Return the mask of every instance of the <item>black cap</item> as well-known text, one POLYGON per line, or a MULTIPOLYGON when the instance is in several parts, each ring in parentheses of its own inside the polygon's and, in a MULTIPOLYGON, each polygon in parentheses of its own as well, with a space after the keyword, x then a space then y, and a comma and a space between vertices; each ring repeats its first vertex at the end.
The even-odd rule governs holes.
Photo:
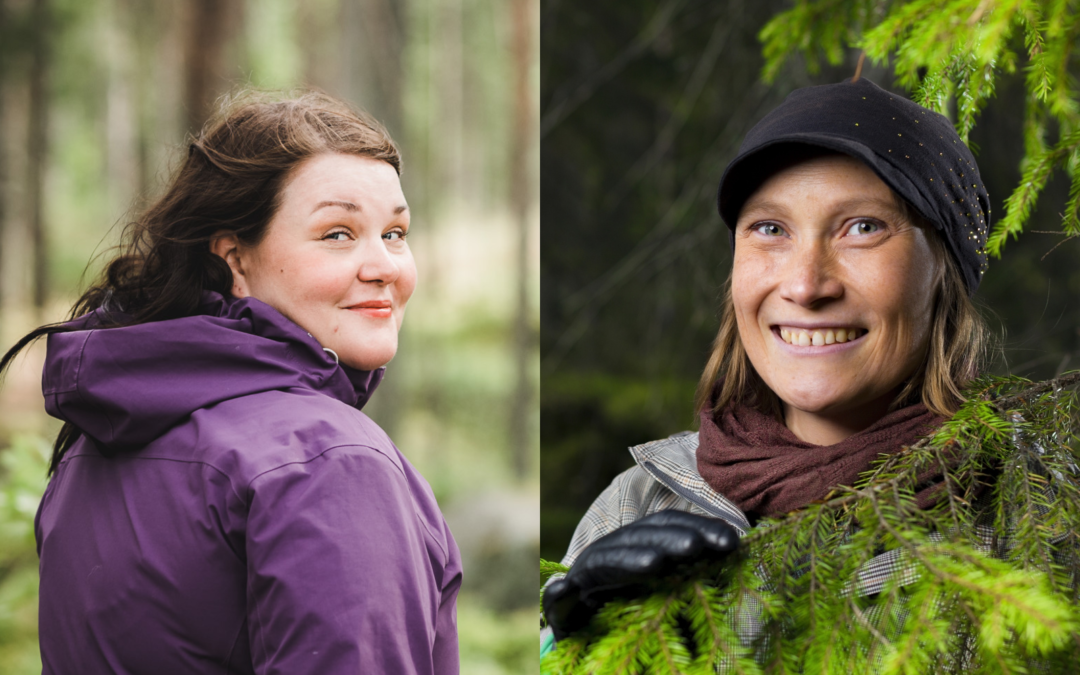
POLYGON ((794 145, 821 147, 861 159, 887 185, 937 228, 962 272, 969 294, 974 294, 987 267, 986 241, 990 222, 989 199, 974 158, 947 118, 883 89, 866 79, 797 89, 747 133, 737 157, 727 167, 719 185, 718 198, 719 213, 733 233, 740 210, 755 189, 784 162, 794 145))

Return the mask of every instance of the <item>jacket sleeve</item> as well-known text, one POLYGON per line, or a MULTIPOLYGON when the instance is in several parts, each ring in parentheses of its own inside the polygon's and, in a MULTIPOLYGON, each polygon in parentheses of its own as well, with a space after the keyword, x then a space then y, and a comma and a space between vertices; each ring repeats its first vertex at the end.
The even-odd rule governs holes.
POLYGON ((401 465, 376 449, 351 446, 334 448, 307 462, 290 464, 261 475, 252 481, 246 545, 248 572, 248 631, 255 672, 261 675, 317 673, 327 675, 367 673, 426 674, 436 672, 432 659, 442 580, 437 578, 445 566, 447 554, 419 516, 401 465))

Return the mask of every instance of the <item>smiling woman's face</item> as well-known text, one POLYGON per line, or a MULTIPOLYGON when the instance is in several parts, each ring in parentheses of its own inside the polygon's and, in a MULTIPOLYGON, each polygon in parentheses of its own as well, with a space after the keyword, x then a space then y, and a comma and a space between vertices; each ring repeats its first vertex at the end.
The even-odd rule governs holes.
POLYGON ((906 379, 916 371, 925 357, 936 286, 941 273, 924 230, 906 219, 890 189, 863 162, 845 155, 829 155, 804 161, 770 176, 746 202, 736 223, 732 294, 740 339, 755 370, 782 402, 787 426, 801 439, 818 444, 833 444, 866 427, 882 416, 906 379))
POLYGON ((227 260, 234 273, 234 297, 253 297, 267 303, 309 332, 322 346, 334 350, 343 364, 362 370, 376 369, 388 363, 396 353, 397 339, 406 305, 416 285, 416 267, 405 238, 410 225, 409 212, 395 168, 385 162, 355 155, 322 154, 300 163, 282 189, 281 205, 267 226, 265 237, 254 247, 243 246, 234 236, 225 236, 212 242, 212 250, 227 260))

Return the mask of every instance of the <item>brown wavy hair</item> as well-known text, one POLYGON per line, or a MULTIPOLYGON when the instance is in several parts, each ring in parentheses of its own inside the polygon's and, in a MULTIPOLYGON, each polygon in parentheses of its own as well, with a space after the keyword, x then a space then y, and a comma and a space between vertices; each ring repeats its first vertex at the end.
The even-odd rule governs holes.
MULTIPOLYGON (((258 245, 281 202, 282 188, 301 162, 324 153, 344 153, 385 161, 401 173, 401 158, 397 147, 384 127, 370 116, 322 92, 278 93, 247 91, 223 100, 220 110, 189 143, 187 153, 172 176, 163 195, 126 226, 118 250, 99 277, 75 302, 68 315, 69 320, 105 307, 102 329, 189 316, 197 311, 203 291, 214 291, 229 297, 233 282, 232 272, 224 260, 210 251, 210 239, 224 230, 248 245, 258 245)), ((20 339, 0 360, 0 376, 21 350, 41 336, 71 330, 64 322, 41 326, 20 339)), ((51 476, 61 457, 80 435, 74 426, 65 423, 57 439, 48 471, 51 476)))
MULTIPOLYGON (((922 365, 906 382, 890 406, 892 410, 921 401, 931 412, 944 417, 952 416, 964 400, 962 389, 983 370, 991 345, 990 332, 969 296, 959 268, 932 224, 924 219, 904 200, 896 197, 904 216, 924 231, 939 269, 929 339, 922 365)), ((697 388, 695 409, 699 413, 709 409, 714 414, 730 403, 749 405, 782 420, 781 402, 755 371, 740 340, 734 310, 730 274, 724 288, 721 310, 721 324, 708 361, 697 388)))

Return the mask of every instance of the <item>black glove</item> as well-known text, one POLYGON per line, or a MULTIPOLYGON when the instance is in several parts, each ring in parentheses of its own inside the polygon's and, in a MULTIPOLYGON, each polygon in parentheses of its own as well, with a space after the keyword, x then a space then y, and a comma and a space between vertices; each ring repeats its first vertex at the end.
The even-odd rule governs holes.
POLYGON ((680 511, 670 510, 652 514, 606 535, 584 549, 565 577, 549 584, 544 592, 543 605, 544 613, 557 641, 586 627, 593 616, 607 602, 614 599, 634 597, 647 591, 647 581, 667 575, 678 566, 700 560, 716 560, 725 557, 738 547, 739 538, 736 530, 725 521, 680 511))

